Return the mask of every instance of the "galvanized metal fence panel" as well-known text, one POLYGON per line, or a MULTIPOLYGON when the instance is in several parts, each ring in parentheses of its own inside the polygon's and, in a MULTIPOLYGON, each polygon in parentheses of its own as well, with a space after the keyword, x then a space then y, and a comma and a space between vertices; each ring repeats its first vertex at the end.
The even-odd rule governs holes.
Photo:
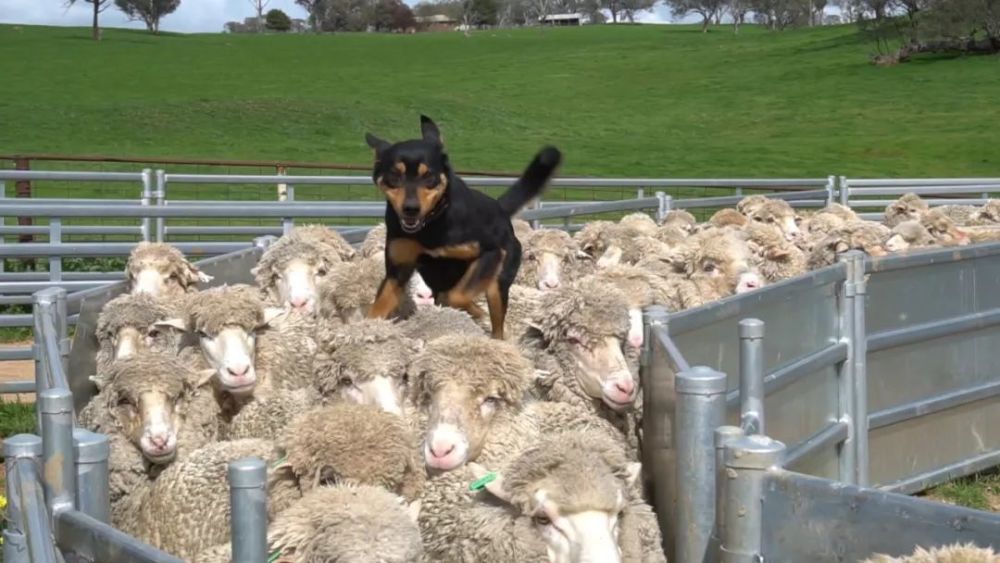
MULTIPOLYGON (((666 322, 667 332, 689 365, 705 365, 728 374, 728 422, 739 426, 739 320, 751 317, 762 320, 766 328, 763 343, 767 422, 769 433, 793 445, 798 445, 826 428, 840 417, 838 374, 838 363, 846 359, 845 349, 840 344, 841 335, 838 287, 846 278, 846 265, 839 264, 809 273, 805 277, 776 284, 748 294, 732 297, 695 309, 671 315, 666 322)), ((830 447, 824 455, 803 458, 804 468, 818 475, 837 477, 840 471, 836 454, 830 447)))

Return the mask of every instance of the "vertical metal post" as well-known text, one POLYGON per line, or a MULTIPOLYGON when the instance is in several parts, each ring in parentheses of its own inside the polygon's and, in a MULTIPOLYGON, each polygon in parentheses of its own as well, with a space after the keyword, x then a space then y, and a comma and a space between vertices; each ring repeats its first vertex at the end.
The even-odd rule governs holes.
MULTIPOLYGON (((4 181, 0 180, 0 204, 6 199, 6 186, 4 181)), ((0 273, 5 272, 5 260, 0 256, 0 273)), ((0 246, 6 245, 6 240, 4 235, 0 233, 0 246)), ((0 227, 5 227, 5 218, 0 215, 0 227)))
POLYGON ((725 448, 726 479, 723 492, 726 506, 721 551, 721 563, 758 563, 764 560, 762 552, 763 494, 768 470, 780 466, 785 452, 785 444, 761 435, 738 438, 728 443, 725 448))
POLYGON ((230 488, 231 512, 231 541, 233 561, 249 563, 265 563, 267 559, 267 546, 266 529, 267 525, 266 502, 266 466, 264 461, 255 457, 249 457, 236 460, 229 464, 228 472, 230 488))
POLYGON ((673 553, 675 544, 674 529, 674 498, 675 459, 671 431, 674 406, 674 372, 666 363, 667 354, 660 347, 661 333, 667 329, 668 310, 662 306, 650 306, 643 310, 644 341, 639 370, 643 401, 643 410, 647 415, 643 416, 640 438, 640 449, 644 470, 645 486, 656 510, 663 538, 663 545, 666 553, 673 553))
POLYGON ((838 403, 837 410, 839 421, 848 425, 848 437, 840 446, 837 453, 839 462, 838 471, 840 481, 849 484, 857 484, 857 423, 855 419, 856 407, 854 385, 855 387, 855 368, 854 357, 857 350, 857 342, 854 319, 855 311, 856 288, 853 278, 856 250, 842 255, 838 260, 845 265, 845 279, 838 289, 839 326, 840 340, 848 346, 847 357, 840 366, 838 372, 838 403))
POLYGON ((831 175, 827 177, 826 191, 827 189, 827 203, 828 205, 835 202, 836 198, 837 186, 837 180, 836 176, 831 175))
POLYGON ((855 427, 855 437, 856 483, 860 486, 869 486, 868 414, 867 395, 867 345, 866 322, 866 302, 865 255, 856 251, 853 256, 853 268, 849 269, 854 288, 853 309, 854 307, 852 337, 854 341, 853 368, 853 419, 855 427))
POLYGON ((666 207, 666 198, 668 197, 664 191, 658 191, 654 193, 658 201, 657 212, 656 210, 655 219, 657 224, 661 224, 667 212, 666 207))
POLYGON ((725 521, 725 497, 723 493, 727 476, 725 465, 725 447, 734 440, 745 436, 743 429, 737 426, 725 426, 717 427, 714 433, 715 457, 715 485, 716 489, 715 524, 711 541, 709 563, 716 563, 719 559, 719 550, 721 546, 725 521))
POLYGON ((109 487, 108 462, 110 450, 107 436, 75 427, 73 434, 75 445, 76 485, 76 506, 78 510, 104 523, 110 523, 109 487))
POLYGON ((844 176, 839 176, 839 185, 838 187, 840 203, 845 206, 849 207, 849 190, 848 179, 844 176))
MULTIPOLYGON (((294 188, 285 183, 279 183, 277 187, 278 191, 278 202, 294 202, 294 188)), ((289 234, 294 226, 294 222, 292 218, 286 217, 282 219, 283 234, 289 234)), ((280 176, 286 175, 287 169, 283 166, 278 166, 276 169, 276 174, 280 176)))
MULTIPOLYGON (((49 279, 52 282, 58 282, 62 280, 62 255, 58 256, 50 256, 48 261, 49 279)), ((49 244, 57 244, 62 242, 62 219, 57 217, 53 217, 49 219, 49 244)))
POLYGON ((56 388, 45 390, 39 393, 39 409, 42 419, 42 427, 45 497, 51 515, 61 510, 73 508, 75 500, 75 490, 76 478, 73 462, 74 457, 73 426, 73 397, 68 389, 56 388))
POLYGON ((645 189, 643 188, 638 188, 636 194, 636 199, 641 199, 643 198, 645 193, 645 189))
MULTIPOLYGON (((142 170, 141 183, 142 181, 141 206, 149 206, 152 204, 153 190, 153 174, 151 169, 146 168, 142 170)), ((145 217, 141 219, 141 236, 143 241, 147 241, 151 240, 151 217, 145 217)))
POLYGON ((52 387, 55 383, 55 376, 52 371, 57 368, 48 365, 45 349, 46 341, 43 337, 42 319, 45 315, 51 317, 57 333, 57 341, 64 374, 68 363, 69 344, 68 335, 68 322, 65 290, 57 287, 52 287, 36 292, 33 296, 33 328, 34 336, 33 351, 35 367, 36 390, 40 391, 52 387))
MULTIPOLYGON (((164 206, 166 202, 167 179, 165 171, 161 169, 156 171, 156 191, 154 192, 155 202, 158 207, 164 206)), ((157 217, 155 223, 155 242, 165 242, 165 219, 162 217, 157 217)))
POLYGON ((18 491, 21 478, 16 469, 18 458, 28 458, 37 462, 42 456, 42 442, 38 436, 26 434, 18 434, 5 439, 3 443, 4 462, 6 479, 5 492, 8 503, 6 510, 7 525, 3 532, 3 562, 8 563, 30 563, 31 561, 26 533, 28 529, 26 518, 26 508, 23 503, 29 499, 22 499, 18 491))
POLYGON ((675 558, 678 563, 703 563, 709 555, 710 540, 715 520, 714 510, 716 505, 714 435, 715 429, 725 424, 727 378, 725 374, 703 366, 696 366, 677 375, 675 384, 677 399, 674 427, 677 460, 676 479, 678 492, 676 510, 676 542, 675 558))
POLYGON ((764 322, 758 319, 743 319, 739 323, 740 356, 739 360, 740 380, 741 426, 748 435, 765 434, 764 383, 764 365, 763 350, 764 322))

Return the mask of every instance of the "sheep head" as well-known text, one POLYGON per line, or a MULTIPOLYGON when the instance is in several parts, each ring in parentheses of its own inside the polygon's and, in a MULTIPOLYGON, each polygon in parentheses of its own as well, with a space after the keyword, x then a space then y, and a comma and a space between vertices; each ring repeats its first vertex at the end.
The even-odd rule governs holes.
POLYGON ((523 396, 534 379, 534 368, 513 344, 480 336, 447 335, 431 341, 410 366, 415 403, 429 413, 423 451, 426 465, 433 470, 450 471, 478 457, 495 421, 506 413, 517 412, 521 409, 523 396))
POLYGON ((608 244, 607 230, 616 225, 614 222, 600 220, 586 223, 581 230, 573 236, 581 252, 594 259, 599 257, 606 251, 608 244))
POLYGON ((197 283, 206 283, 214 278, 203 273, 188 261, 178 249, 168 244, 147 242, 139 243, 131 252, 125 268, 126 280, 129 287, 129 293, 136 294, 143 293, 158 297, 180 295, 192 290, 197 283))
POLYGON ((687 234, 691 234, 697 225, 697 219, 688 211, 681 209, 679 210, 670 210, 664 217, 661 226, 666 227, 673 227, 687 234))
POLYGON ((645 213, 640 212, 636 212, 624 216, 619 220, 619 224, 626 227, 650 236, 654 235, 657 229, 657 224, 650 216, 645 213))
POLYGON ((972 221, 989 224, 992 223, 1000 223, 1000 199, 990 199, 981 207, 973 213, 972 221))
MULTIPOLYGON (((577 384, 585 395, 619 411, 631 408, 638 396, 639 387, 637 379, 629 368, 626 358, 630 328, 635 322, 635 315, 630 313, 629 302, 620 290, 609 284, 589 281, 585 284, 581 281, 545 295, 530 325, 540 334, 546 348, 556 354, 566 373, 575 375, 577 384)), ((638 321, 641 327, 641 313, 638 321)))
POLYGON ((713 214, 709 220, 710 224, 715 227, 720 228, 730 227, 735 228, 744 228, 749 222, 746 216, 734 209, 728 208, 724 208, 713 214))
POLYGON ((267 249, 256 266, 251 271, 258 285, 275 301, 296 311, 307 314, 315 312, 318 295, 318 286, 341 260, 332 247, 302 238, 298 236, 286 235, 267 249))
POLYGON ((800 238, 802 234, 796 221, 796 215, 792 207, 786 202, 782 200, 767 200, 757 208, 749 215, 751 222, 772 228, 779 232, 789 241, 794 241, 800 238))
POLYGON ((178 445, 178 436, 184 421, 183 402, 186 397, 196 386, 194 374, 175 359, 161 354, 151 353, 121 359, 109 368, 108 372, 92 378, 106 401, 105 405, 119 431, 140 450, 145 458, 155 464, 167 464, 174 460, 178 445))
POLYGON ((935 244, 935 239, 919 220, 902 221, 892 228, 892 233, 883 246, 890 252, 899 252, 904 251, 912 247, 923 247, 935 244))
POLYGON ((532 231, 525 241, 520 274, 528 281, 525 285, 533 283, 539 290, 546 291, 558 288, 563 283, 566 272, 573 266, 583 253, 579 250, 575 242, 569 234, 559 229, 541 229, 536 231, 532 231))
POLYGON ((366 319, 354 324, 347 325, 328 341, 323 343, 323 350, 315 360, 316 388, 325 396, 334 396, 351 403, 374 406, 391 413, 402 415, 408 388, 408 368, 410 361, 422 348, 422 342, 405 337, 399 326, 394 322, 382 319, 366 319))
POLYGON ((716 229, 702 232, 690 239, 680 252, 686 276, 700 286, 710 287, 721 296, 744 293, 762 287, 764 282, 759 274, 751 268, 751 253, 743 235, 738 235, 736 232, 716 229))
POLYGON ((736 204, 736 210, 740 213, 748 217, 750 217, 754 213, 769 200, 766 196, 760 195, 751 195, 743 198, 736 204))
POLYGON ((514 510, 518 518, 530 521, 524 522, 544 545, 551 563, 570 563, 590 561, 611 562, 623 561, 619 543, 619 529, 622 515, 629 505, 630 491, 639 475, 639 464, 609 464, 605 453, 593 447, 594 437, 583 433, 567 432, 545 438, 536 446, 523 451, 502 473, 491 473, 477 463, 470 464, 470 470, 478 481, 486 481, 484 488, 488 493, 514 510))
POLYGON ((919 219, 923 213, 929 210, 928 204, 919 196, 913 193, 906 193, 890 205, 886 207, 884 214, 885 219, 884 222, 887 226, 892 227, 903 221, 919 219))
POLYGON ((164 353, 175 353, 179 349, 186 328, 183 322, 166 302, 155 298, 148 294, 123 294, 105 304, 98 318, 95 333, 103 356, 113 361, 132 356, 142 351, 154 351, 164 353))
POLYGON ((921 224, 925 227, 932 237, 943 246, 961 246, 968 245, 970 241, 969 235, 956 226, 953 220, 940 210, 936 209, 926 212, 920 219, 921 224))
POLYGON ((251 394, 260 382, 254 366, 256 354, 256 340, 258 333, 287 313, 286 309, 265 307, 256 289, 245 285, 216 287, 193 295, 188 303, 189 313, 188 328, 197 335, 200 348, 205 359, 216 374, 218 382, 223 390, 235 395, 251 394))

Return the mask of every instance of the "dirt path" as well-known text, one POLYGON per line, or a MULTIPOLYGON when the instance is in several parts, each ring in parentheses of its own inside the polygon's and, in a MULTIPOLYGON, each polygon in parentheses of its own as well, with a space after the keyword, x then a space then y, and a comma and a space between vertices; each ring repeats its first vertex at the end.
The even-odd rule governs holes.
MULTIPOLYGON (((0 383, 29 380, 34 380, 34 360, 17 360, 15 361, 0 361, 0 383)), ((0 399, 8 401, 34 402, 35 398, 33 393, 28 394, 14 395, 1 395, 0 399)), ((25 342, 9 343, 0 344, 0 349, 6 349, 24 346, 33 344, 30 340, 25 342)))

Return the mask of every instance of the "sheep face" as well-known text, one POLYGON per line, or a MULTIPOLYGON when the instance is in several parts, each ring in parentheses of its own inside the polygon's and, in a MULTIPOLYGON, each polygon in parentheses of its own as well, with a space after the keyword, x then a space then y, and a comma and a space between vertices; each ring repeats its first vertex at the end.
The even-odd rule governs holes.
POLYGON ((156 297, 182 294, 197 283, 209 281, 213 278, 201 272, 186 260, 177 248, 161 243, 152 243, 142 242, 132 252, 126 265, 126 278, 131 294, 148 294, 156 297))
POLYGON ((414 271, 409 283, 408 288, 414 303, 419 307, 433 306, 435 304, 433 291, 426 283, 419 273, 414 271))
POLYGON ((697 219, 691 213, 684 210, 672 210, 666 214, 661 225, 665 227, 673 227, 687 234, 691 234, 695 229, 697 225, 697 219))
POLYGON ((944 246, 967 245, 971 242, 968 235, 956 226, 954 222, 946 215, 938 210, 927 211, 921 219, 921 223, 935 240, 944 246))
POLYGON ((109 335, 108 344, 113 352, 113 358, 115 361, 130 357, 144 351, 150 351, 162 353, 175 352, 184 329, 179 320, 167 320, 159 321, 148 327, 125 326, 120 328, 116 333, 109 335))
POLYGON ((370 330, 368 337, 346 342, 334 342, 337 348, 330 353, 321 355, 317 358, 316 377, 316 386, 324 396, 337 396, 347 402, 378 407, 384 411, 396 414, 403 414, 405 399, 408 389, 407 364, 420 349, 420 342, 396 336, 390 338, 371 333, 387 329, 373 325, 373 320, 364 320, 346 330, 356 333, 370 330))
POLYGON ((328 274, 330 265, 327 261, 320 259, 311 260, 303 257, 299 257, 288 261, 284 268, 277 272, 274 281, 277 296, 281 303, 291 306, 294 310, 308 314, 315 312, 317 297, 317 286, 328 274))
POLYGON ((688 278, 700 286, 712 287, 720 295, 741 294, 764 286, 761 276, 751 268, 749 247, 743 240, 729 234, 721 234, 706 231, 702 236, 684 251, 685 270, 688 278))
MULTIPOLYGON (((565 333, 564 341, 578 366, 577 375, 578 382, 586 394, 595 399, 599 399, 614 410, 624 410, 632 407, 638 395, 638 386, 628 366, 621 336, 602 336, 592 335, 589 331, 575 330, 571 329, 565 333)), ((630 314, 630 325, 634 324, 634 315, 630 314)), ((641 331, 641 312, 637 318, 641 331)))
POLYGON ((918 219, 930 208, 924 200, 917 195, 912 193, 907 193, 888 206, 885 211, 885 224, 890 227, 896 226, 901 222, 918 219))
POLYGON ((525 244, 521 267, 520 277, 524 278, 527 284, 533 283, 539 290, 544 291, 556 289, 563 284, 563 275, 579 257, 578 255, 588 256, 578 251, 576 245, 568 233, 554 229, 545 229, 532 232, 525 244))
POLYGON ((411 366, 414 397, 418 405, 427 412, 427 426, 423 450, 426 466, 439 471, 453 470, 478 457, 495 421, 505 415, 520 411, 523 396, 534 377, 534 368, 513 344, 480 336, 447 335, 431 341, 411 366))
POLYGON ((983 223, 1000 223, 1000 200, 996 199, 990 199, 979 209, 973 214, 972 220, 983 223))
POLYGON ((218 380, 223 389, 235 395, 239 395, 252 393, 257 382, 254 366, 256 339, 256 333, 240 326, 226 325, 214 335, 199 329, 198 336, 201 349, 206 360, 217 373, 218 380))
POLYGON ((790 241, 794 241, 801 237, 802 234, 796 221, 796 215, 794 211, 788 203, 780 200, 768 200, 757 208, 750 216, 752 222, 765 225, 773 228, 782 233, 786 240, 790 241))

